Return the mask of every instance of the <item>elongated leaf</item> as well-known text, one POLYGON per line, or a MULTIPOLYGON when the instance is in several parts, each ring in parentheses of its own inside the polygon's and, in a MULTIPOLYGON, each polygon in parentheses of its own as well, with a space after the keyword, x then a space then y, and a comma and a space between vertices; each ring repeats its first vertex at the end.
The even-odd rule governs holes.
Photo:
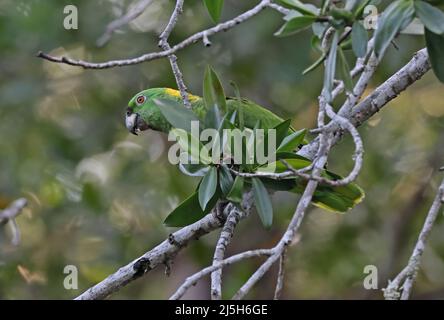
POLYGON ((348 92, 351 92, 353 89, 353 82, 350 73, 350 68, 343 51, 339 46, 338 51, 339 55, 338 66, 339 72, 339 76, 344 82, 345 87, 348 92))
POLYGON ((205 117, 205 126, 206 128, 217 129, 221 124, 221 116, 220 111, 216 104, 214 105, 209 107, 207 113, 205 117))
POLYGON ((230 171, 226 165, 222 164, 219 169, 219 182, 222 193, 225 196, 227 196, 231 190, 234 182, 233 178, 230 172, 230 171))
POLYGON ((212 20, 216 23, 219 21, 222 11, 224 2, 224 0, 203 0, 209 14, 212 20))
POLYGON ((419 18, 414 18, 410 24, 404 29, 401 32, 401 34, 416 35, 423 35, 425 34, 424 29, 424 25, 419 18))
POLYGON ((314 6, 315 5, 302 3, 301 1, 295 0, 281 0, 282 3, 289 6, 289 7, 293 8, 297 11, 305 15, 312 15, 314 16, 318 14, 319 10, 314 6))
POLYGON ((279 180, 268 178, 261 178, 261 180, 266 188, 271 189, 277 191, 288 191, 293 189, 296 187, 297 183, 296 179, 287 179, 279 180))
POLYGON ((292 35, 301 31, 307 28, 315 22, 317 18, 314 16, 309 15, 311 16, 299 16, 292 19, 286 22, 274 35, 279 37, 283 37, 292 35))
POLYGON ((323 34, 324 36, 326 30, 330 25, 329 23, 325 22, 314 22, 312 26, 312 30, 314 35, 319 38, 319 41, 323 38, 323 34))
POLYGON ((444 84, 444 35, 439 35, 434 33, 427 29, 425 29, 425 35, 428 53, 429 53, 432 66, 434 72, 437 78, 444 84))
POLYGON ((444 12, 426 2, 418 0, 419 1, 415 1, 415 10, 416 14, 428 30, 436 34, 444 34, 444 12))
POLYGON ((273 211, 271 202, 270 197, 265 187, 259 178, 252 178, 252 184, 255 203, 256 208, 260 218, 263 225, 267 228, 271 227, 273 218, 273 211))
MULTIPOLYGON (((276 147, 280 146, 282 142, 288 134, 290 128, 291 120, 289 119, 287 119, 276 126, 272 129, 276 130, 276 147)), ((265 137, 266 139, 267 141, 267 137, 265 137)))
POLYGON ((414 16, 413 0, 397 0, 389 5, 382 14, 378 21, 378 27, 375 36, 375 54, 379 57, 383 56, 386 50, 395 36, 413 20, 414 16))
POLYGON ((347 23, 351 23, 353 21, 354 17, 353 13, 350 11, 345 9, 334 7, 333 6, 330 10, 330 13, 333 18, 337 21, 339 22, 343 21, 347 23))
POLYGON ((305 69, 302 73, 304 75, 314 70, 324 62, 326 58, 327 57, 325 53, 323 53, 318 60, 317 60, 311 65, 305 69))
POLYGON ((364 57, 366 53, 367 49, 368 38, 368 34, 364 27, 359 21, 355 21, 353 24, 351 37, 352 39, 352 47, 353 51, 357 57, 364 57))
MULTIPOLYGON (((239 124, 238 128, 241 130, 245 129, 244 128, 244 111, 239 102, 237 105, 238 124, 239 124)), ((232 86, 235 93, 236 98, 240 103, 241 99, 240 92, 238 85, 233 81, 230 81, 231 86, 232 86)))
POLYGON ((331 44, 325 68, 324 82, 323 89, 323 93, 327 101, 330 102, 331 98, 331 94, 336 68, 336 61, 337 57, 338 41, 339 33, 336 31, 331 42, 331 44))
POLYGON ((221 115, 225 115, 227 113, 226 100, 223 88, 217 75, 211 67, 207 66, 204 77, 203 86, 203 96, 205 105, 208 111, 215 106, 219 109, 221 115))
POLYGON ((284 159, 282 159, 277 161, 258 168, 256 171, 258 172, 267 173, 281 173, 288 170, 287 166, 281 161, 282 160, 283 160, 289 165, 293 168, 297 170, 304 168, 310 165, 311 161, 302 157, 298 158, 284 159))
POLYGON ((161 112, 166 119, 172 126, 173 128, 177 128, 182 129, 188 132, 191 132, 191 121, 199 121, 195 114, 190 110, 186 108, 181 103, 171 100, 158 98, 160 99, 154 99, 154 103, 158 106, 161 112))
POLYGON ((203 217, 211 211, 216 203, 220 196, 218 192, 215 193, 211 200, 207 205, 207 207, 204 211, 200 206, 198 196, 198 192, 195 192, 191 195, 176 207, 167 217, 164 221, 164 224, 169 227, 182 227, 188 225, 197 221, 203 217))
POLYGON ((211 167, 210 169, 204 177, 199 187, 199 203, 203 211, 206 209, 208 203, 215 193, 217 188, 217 170, 215 167, 211 167))
POLYGON ((232 187, 227 197, 227 199, 231 201, 236 203, 240 203, 242 200, 243 191, 244 185, 244 178, 240 176, 236 176, 232 187))
POLYGON ((303 144, 304 139, 307 131, 306 129, 302 129, 302 130, 297 131, 285 137, 279 146, 277 150, 277 152, 291 152, 297 149, 299 145, 303 144))

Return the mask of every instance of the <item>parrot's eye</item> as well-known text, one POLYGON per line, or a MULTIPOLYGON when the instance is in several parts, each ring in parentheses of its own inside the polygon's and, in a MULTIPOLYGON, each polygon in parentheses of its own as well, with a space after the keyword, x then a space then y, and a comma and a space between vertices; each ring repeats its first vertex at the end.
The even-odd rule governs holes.
POLYGON ((140 105, 144 103, 146 99, 145 96, 141 95, 140 97, 139 95, 136 99, 136 103, 139 105, 140 105))

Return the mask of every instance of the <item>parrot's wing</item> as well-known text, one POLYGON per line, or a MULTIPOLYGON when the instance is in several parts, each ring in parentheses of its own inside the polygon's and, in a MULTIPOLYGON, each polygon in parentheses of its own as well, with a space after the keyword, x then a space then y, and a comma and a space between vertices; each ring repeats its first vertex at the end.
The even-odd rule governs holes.
POLYGON ((269 110, 247 99, 243 98, 239 99, 237 98, 227 97, 227 103, 228 111, 231 112, 241 109, 243 113, 244 119, 244 125, 249 128, 254 128, 256 124, 260 120, 260 129, 269 129, 274 127, 283 122, 284 120, 269 110))

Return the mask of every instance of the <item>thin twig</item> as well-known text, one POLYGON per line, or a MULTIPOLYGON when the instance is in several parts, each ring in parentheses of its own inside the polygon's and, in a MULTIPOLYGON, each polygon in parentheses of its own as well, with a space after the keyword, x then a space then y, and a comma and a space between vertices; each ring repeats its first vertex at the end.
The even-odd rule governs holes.
POLYGON ((102 46, 106 44, 110 39, 112 35, 116 30, 132 21, 142 14, 145 10, 154 0, 141 0, 135 5, 130 9, 128 10, 126 14, 114 20, 108 24, 104 33, 97 41, 97 46, 102 46))
POLYGON ((285 269, 286 257, 287 249, 285 248, 282 253, 280 257, 279 268, 276 284, 274 299, 277 300, 281 297, 284 285, 285 269))
POLYGON ((16 222, 16 218, 22 211, 27 204, 27 199, 23 198, 20 198, 16 200, 9 206, 6 209, 0 210, 0 226, 7 224, 9 222, 10 228, 11 226, 12 236, 11 243, 14 245, 18 245, 20 242, 20 230, 16 222))
POLYGON ((430 208, 419 236, 411 256, 406 267, 394 278, 394 280, 389 282, 388 286, 384 290, 384 297, 388 300, 399 299, 404 300, 408 300, 412 290, 413 284, 416 278, 418 270, 420 266, 422 256, 426 246, 427 241, 439 212, 444 203, 444 178, 439 187, 433 202, 430 208))
MULTIPOLYGON (((177 0, 174 10, 166 27, 159 37, 159 46, 165 51, 171 50, 171 46, 168 42, 168 39, 178 20, 179 15, 182 13, 184 0, 177 0)), ((187 88, 185 84, 183 79, 183 75, 178 65, 177 60, 177 56, 173 54, 168 56, 174 76, 184 104, 189 110, 192 107, 189 100, 187 88)))

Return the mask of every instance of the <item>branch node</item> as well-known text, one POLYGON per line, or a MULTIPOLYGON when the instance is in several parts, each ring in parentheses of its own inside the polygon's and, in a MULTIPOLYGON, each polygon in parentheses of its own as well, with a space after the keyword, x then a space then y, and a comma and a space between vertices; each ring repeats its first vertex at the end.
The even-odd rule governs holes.
POLYGON ((203 31, 203 38, 202 36, 203 43, 205 47, 210 47, 212 44, 208 37, 206 30, 204 33, 203 31))
POLYGON ((164 262, 165 268, 165 274, 168 278, 171 274, 171 266, 173 262, 173 260, 172 259, 166 258, 164 262))
POLYGON ((171 232, 168 236, 168 242, 172 245, 180 248, 181 246, 181 245, 175 238, 174 234, 172 233, 171 232))

